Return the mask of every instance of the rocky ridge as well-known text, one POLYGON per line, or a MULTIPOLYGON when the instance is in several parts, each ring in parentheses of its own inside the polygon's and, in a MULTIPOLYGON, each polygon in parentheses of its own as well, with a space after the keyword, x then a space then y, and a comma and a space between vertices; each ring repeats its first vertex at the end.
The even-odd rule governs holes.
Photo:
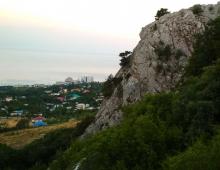
POLYGON ((189 9, 183 9, 178 12, 164 15, 158 20, 144 27, 140 33, 140 40, 133 52, 130 58, 130 64, 121 68, 115 76, 117 78, 121 79, 110 98, 104 100, 100 109, 96 116, 95 120, 87 129, 84 136, 95 133, 98 131, 117 124, 121 121, 123 114, 120 110, 120 107, 139 100, 147 93, 155 93, 164 91, 168 91, 175 87, 183 75, 185 66, 193 51, 193 44, 195 39, 195 35, 204 31, 207 24, 210 20, 214 19, 220 15, 220 2, 215 5, 205 5, 201 6, 203 12, 197 14, 193 11, 193 7, 189 9))

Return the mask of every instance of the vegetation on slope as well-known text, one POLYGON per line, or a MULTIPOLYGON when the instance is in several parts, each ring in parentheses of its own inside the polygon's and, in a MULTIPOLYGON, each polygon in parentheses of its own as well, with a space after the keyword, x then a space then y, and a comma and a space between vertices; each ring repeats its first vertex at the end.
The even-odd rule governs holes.
POLYGON ((0 145, 0 169, 3 170, 9 169, 14 170, 24 170, 33 168, 34 169, 46 169, 48 165, 47 164, 53 160, 70 146, 71 142, 84 133, 84 131, 91 122, 93 119, 93 117, 88 117, 86 118, 85 118, 74 128, 63 129, 57 130, 46 135, 42 138, 37 140, 21 149, 22 150, 16 150, 12 149, 5 145, 1 144, 0 145))
POLYGON ((199 37, 195 47, 195 51, 188 67, 182 85, 172 92, 168 93, 154 94, 149 94, 141 101, 131 106, 124 108, 125 117, 123 122, 119 125, 99 133, 86 139, 74 142, 68 150, 49 166, 52 169, 73 169, 78 166, 80 170, 121 170, 174 169, 210 169, 215 170, 220 169, 218 165, 220 161, 219 152, 219 136, 217 132, 217 128, 220 123, 220 62, 219 58, 220 40, 220 19, 218 18, 209 25, 204 34, 199 37))
POLYGON ((11 131, 2 133, 0 133, 0 142, 1 144, 5 144, 15 149, 21 149, 25 146, 31 143, 37 139, 39 139, 49 133, 59 129, 66 129, 70 128, 73 129, 79 122, 80 121, 74 119, 64 123, 54 125, 41 127, 33 128, 18 130, 11 131))

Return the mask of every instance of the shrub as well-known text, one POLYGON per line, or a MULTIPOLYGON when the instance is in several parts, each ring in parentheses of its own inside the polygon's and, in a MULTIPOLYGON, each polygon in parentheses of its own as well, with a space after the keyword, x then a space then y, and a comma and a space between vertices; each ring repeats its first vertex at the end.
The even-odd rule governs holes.
POLYGON ((213 11, 214 9, 213 5, 212 4, 209 8, 208 7, 209 11, 213 11))
POLYGON ((156 54, 159 56, 159 60, 163 61, 164 62, 168 61, 170 57, 172 54, 170 45, 165 45, 167 46, 160 46, 155 49, 156 54))
POLYGON ((75 140, 84 133, 85 130, 94 119, 95 118, 90 116, 83 119, 81 121, 75 128, 62 129, 56 130, 45 135, 43 138, 36 140, 32 143, 24 147, 23 149, 19 150, 15 150, 8 147, 4 145, 0 144, 0 168, 1 170, 8 169, 12 169, 21 170, 33 168, 34 169, 47 169, 47 166, 49 162, 56 158, 58 153, 61 154, 70 146, 71 142, 75 140))
POLYGON ((156 31, 157 29, 157 24, 154 24, 153 29, 153 31, 156 31))
POLYGON ((115 78, 117 77, 113 77, 113 75, 109 75, 109 76, 105 82, 104 81, 102 92, 104 96, 104 97, 109 98, 112 94, 113 93, 115 88, 121 83, 122 79, 121 77, 115 78))
POLYGON ((202 35, 198 35, 196 42, 194 45, 194 52, 192 56, 189 61, 189 65, 186 68, 186 74, 195 76, 200 74, 203 72, 203 68, 215 62, 216 62, 217 59, 220 58, 219 53, 220 55, 220 45, 219 41, 220 41, 217 37, 220 37, 220 17, 212 21, 211 21, 205 31, 202 35))
POLYGON ((157 74, 161 73, 163 69, 163 65, 160 63, 159 62, 156 66, 156 72, 157 74))
POLYGON ((202 6, 198 4, 199 5, 194 5, 192 8, 192 12, 196 15, 198 15, 202 13, 203 11, 202 6))
POLYGON ((157 11, 155 18, 155 20, 160 20, 158 19, 166 14, 171 13, 167 10, 169 9, 164 8, 161 8, 161 9, 157 11))
POLYGON ((125 66, 129 66, 131 56, 132 52, 130 51, 126 51, 119 54, 120 58, 121 56, 120 62, 120 66, 125 67, 125 66))
POLYGON ((205 143, 200 140, 199 140, 191 147, 184 152, 172 157, 168 158, 164 163, 164 169, 167 170, 196 170, 194 169, 203 170, 219 170, 220 168, 220 163, 219 165, 220 159, 220 135, 216 136, 211 142, 205 143))
POLYGON ((29 124, 30 120, 28 119, 22 119, 17 123, 16 128, 18 129, 22 129, 30 127, 29 126, 29 124))
POLYGON ((186 55, 181 49, 177 49, 175 53, 175 57, 177 60, 182 56, 186 56, 186 55))

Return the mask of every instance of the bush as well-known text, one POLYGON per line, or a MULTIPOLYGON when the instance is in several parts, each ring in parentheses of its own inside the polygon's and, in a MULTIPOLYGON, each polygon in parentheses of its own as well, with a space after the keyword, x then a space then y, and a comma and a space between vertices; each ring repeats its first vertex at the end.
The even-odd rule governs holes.
POLYGON ((187 55, 180 49, 177 49, 175 53, 175 58, 178 60, 180 57, 185 56, 187 55))
POLYGON ((170 45, 166 45, 164 46, 160 46, 155 49, 155 53, 158 55, 159 59, 160 60, 164 62, 166 62, 171 58, 169 57, 173 54, 172 53, 170 45))
POLYGON ((165 170, 197 170, 195 169, 202 170, 219 170, 220 168, 220 163, 219 165, 220 159, 220 135, 217 135, 211 142, 205 143, 200 140, 196 142, 193 146, 189 148, 184 152, 177 155, 169 158, 165 161, 163 165, 165 170))
POLYGON ((169 9, 164 8, 161 8, 161 9, 157 11, 155 18, 155 20, 160 20, 158 19, 166 14, 171 13, 167 10, 169 9))
POLYGON ((125 67, 125 66, 129 66, 130 62, 130 60, 132 52, 130 51, 126 51, 119 54, 120 58, 121 56, 120 62, 120 66, 125 67))
POLYGON ((201 74, 204 71, 203 68, 211 64, 215 63, 218 58, 220 58, 220 40, 216 37, 220 37, 220 18, 218 18, 213 21, 211 21, 205 31, 202 35, 198 35, 196 43, 194 45, 194 52, 192 56, 189 61, 190 64, 187 66, 186 70, 186 74, 189 75, 197 76, 201 74))
POLYGON ((104 96, 104 97, 108 98, 111 97, 112 93, 113 93, 115 88, 121 83, 122 79, 123 78, 118 77, 120 78, 113 77, 113 75, 109 75, 108 79, 104 82, 102 92, 104 96))
POLYGON ((202 13, 203 11, 202 6, 198 4, 199 5, 194 5, 192 8, 192 10, 193 14, 198 15, 202 13))
POLYGON ((19 120, 19 121, 16 126, 16 129, 22 129, 30 127, 29 126, 30 120, 25 118, 26 119, 23 119, 19 120))
POLYGON ((212 4, 209 8, 208 7, 209 11, 213 11, 214 9, 213 5, 212 4))
POLYGON ((6 146, 0 144, 0 166, 1 170, 8 169, 14 169, 18 170, 31 169, 29 168, 36 169, 44 169, 46 170, 49 162, 50 162, 58 156, 63 153, 63 151, 67 149, 70 145, 72 141, 76 140, 76 138, 83 134, 85 130, 94 119, 94 117, 86 117, 74 128, 56 130, 46 135, 42 138, 37 140, 30 144, 26 146, 22 149, 17 151, 6 146))
POLYGON ((157 24, 154 24, 153 29, 153 31, 156 31, 157 29, 157 24))
POLYGON ((156 73, 158 74, 162 72, 163 70, 163 65, 160 63, 159 62, 156 66, 156 73))

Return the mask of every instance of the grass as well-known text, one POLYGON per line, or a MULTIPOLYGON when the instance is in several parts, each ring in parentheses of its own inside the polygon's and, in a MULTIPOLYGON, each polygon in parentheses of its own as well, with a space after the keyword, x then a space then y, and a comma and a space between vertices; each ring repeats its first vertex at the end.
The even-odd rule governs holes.
POLYGON ((0 134, 0 143, 5 144, 15 149, 20 149, 27 145, 28 144, 32 143, 34 140, 42 138, 42 137, 48 133, 58 129, 71 128, 75 127, 79 122, 79 121, 73 119, 66 122, 59 124, 49 126, 34 128, 25 129, 21 130, 17 130, 3 133, 0 134))
POLYGON ((16 127, 17 123, 22 119, 19 117, 11 117, 13 118, 4 119, 0 119, 0 124, 4 125, 6 128, 12 128, 16 127))

